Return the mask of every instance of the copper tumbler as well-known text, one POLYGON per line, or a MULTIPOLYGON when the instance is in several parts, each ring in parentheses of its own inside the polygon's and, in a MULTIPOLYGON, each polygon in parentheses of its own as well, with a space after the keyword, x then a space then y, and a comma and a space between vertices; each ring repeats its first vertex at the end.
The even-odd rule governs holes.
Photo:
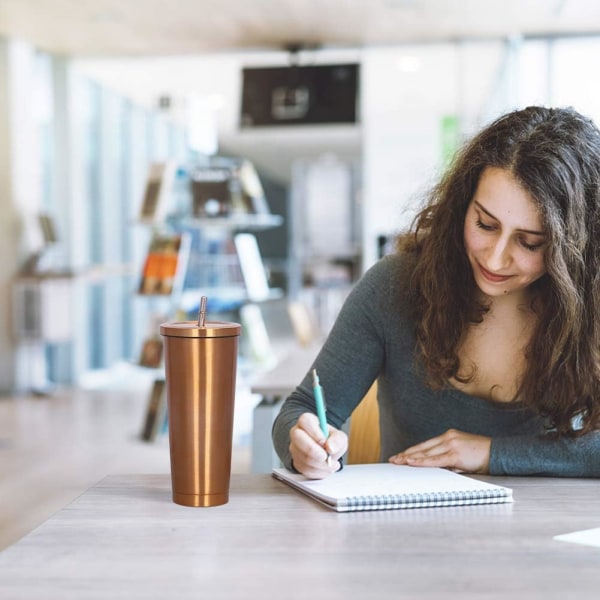
POLYGON ((165 374, 167 392, 172 494, 175 503, 187 506, 200 507, 216 506, 227 503, 229 498, 238 342, 241 328, 238 323, 213 321, 209 322, 183 321, 160 324, 160 332, 164 339, 165 374))

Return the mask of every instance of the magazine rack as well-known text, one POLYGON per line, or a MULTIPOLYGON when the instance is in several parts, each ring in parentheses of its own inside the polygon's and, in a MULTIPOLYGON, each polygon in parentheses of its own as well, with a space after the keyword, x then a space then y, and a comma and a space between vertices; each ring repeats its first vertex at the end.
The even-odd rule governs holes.
MULTIPOLYGON (((141 271, 136 294, 164 308, 166 304, 169 319, 190 320, 197 315, 201 297, 208 297, 208 313, 227 314, 228 320, 232 312, 243 322, 245 333, 243 346, 251 361, 270 361, 270 351, 260 309, 254 304, 282 297, 282 291, 270 288, 254 232, 282 225, 283 218, 270 212, 256 173, 248 161, 212 159, 209 164, 190 170, 184 186, 172 178, 183 173, 172 166, 151 165, 138 222, 154 228, 141 271), (178 189, 177 211, 169 215, 165 207, 170 189, 173 193, 178 189)), ((161 424, 165 403, 162 366, 162 341, 156 332, 155 317, 140 350, 139 365, 156 369, 157 374, 148 402, 148 408, 141 434, 142 439, 152 441, 164 428, 161 424)))

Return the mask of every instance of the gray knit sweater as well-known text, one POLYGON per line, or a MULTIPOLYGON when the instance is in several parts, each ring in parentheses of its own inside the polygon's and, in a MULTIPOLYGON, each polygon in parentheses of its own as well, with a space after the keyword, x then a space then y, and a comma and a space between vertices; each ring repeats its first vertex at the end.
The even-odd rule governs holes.
MULTIPOLYGON (((414 359, 415 348, 414 297, 408 284, 412 262, 405 256, 397 254, 384 258, 371 268, 355 286, 344 305, 329 336, 311 368, 316 368, 326 396, 328 422, 336 428, 340 428, 375 380, 378 380, 382 461, 412 445, 452 429, 492 437, 489 473, 497 475, 531 475, 589 477, 600 477, 600 432, 595 432, 576 438, 556 438, 548 433, 544 420, 531 409, 518 402, 508 403, 491 401, 468 395, 449 386, 441 391, 435 391, 426 386, 414 359)), ((310 372, 284 403, 273 427, 273 440, 276 451, 286 467, 292 469, 289 451, 289 431, 302 412, 315 412, 310 372)))

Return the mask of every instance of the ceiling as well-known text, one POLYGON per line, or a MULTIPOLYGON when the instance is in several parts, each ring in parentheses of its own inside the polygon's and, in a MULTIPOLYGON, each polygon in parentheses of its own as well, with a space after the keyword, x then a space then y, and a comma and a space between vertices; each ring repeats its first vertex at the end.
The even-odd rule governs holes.
POLYGON ((487 38, 517 35, 534 36, 560 34, 600 33, 600 3, 596 0, 168 0, 0 0, 0 35, 25 39, 45 51, 78 57, 145 56, 192 54, 233 50, 279 49, 290 44, 314 45, 321 47, 359 47, 469 38, 487 38))
MULTIPOLYGON (((85 60, 104 59, 118 59, 128 80, 121 91, 133 97, 144 89, 147 97, 155 99, 166 91, 173 96, 186 93, 189 76, 179 76, 189 65, 184 62, 177 68, 170 65, 170 60, 201 59, 201 55, 281 50, 296 45, 307 48, 341 50, 441 41, 494 39, 518 36, 578 35, 600 33, 600 2, 596 0, 0 0, 0 36, 23 39, 44 51, 85 60), (152 69, 146 72, 139 67, 141 58, 150 59, 152 69), (166 62, 162 71, 160 57, 166 62)), ((361 137, 356 131, 315 135, 309 131, 270 140, 250 135, 237 135, 233 140, 219 134, 224 150, 250 157, 261 168, 276 178, 289 177, 291 161, 300 154, 313 156, 325 147, 343 157, 359 155, 361 137)), ((115 70, 110 64, 106 69, 109 86, 120 89, 115 70)))

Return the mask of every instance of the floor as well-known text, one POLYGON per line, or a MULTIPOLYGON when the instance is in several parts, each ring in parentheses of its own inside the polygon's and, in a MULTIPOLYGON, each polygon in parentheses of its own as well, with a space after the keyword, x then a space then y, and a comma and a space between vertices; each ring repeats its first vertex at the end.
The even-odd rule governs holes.
MULTIPOLYGON (((61 389, 47 396, 26 395, 0 398, 0 551, 15 542, 109 473, 169 473, 168 436, 164 435, 154 442, 144 442, 139 438, 148 400, 147 389, 107 389, 61 389)), ((248 472, 250 465, 250 448, 245 445, 234 445, 232 472, 248 472)))

